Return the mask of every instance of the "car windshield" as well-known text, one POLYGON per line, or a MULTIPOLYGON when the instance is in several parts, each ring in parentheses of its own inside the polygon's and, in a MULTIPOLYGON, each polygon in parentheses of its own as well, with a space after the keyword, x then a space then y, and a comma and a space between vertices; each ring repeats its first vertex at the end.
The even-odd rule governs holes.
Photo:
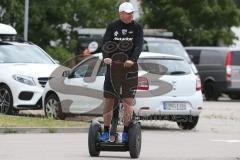
POLYGON ((190 72, 189 66, 188 65, 184 60, 178 59, 159 59, 145 58, 141 58, 139 62, 142 69, 149 72, 149 73, 163 75, 178 75, 189 74, 190 72))
POLYGON ((180 56, 186 58, 189 62, 190 60, 190 59, 187 54, 185 50, 181 44, 176 42, 156 40, 144 40, 143 51, 148 52, 163 53, 173 55, 180 56))
POLYGON ((32 45, 16 45, 6 44, 2 45, 1 43, 0 48, 0 63, 34 63, 49 64, 53 64, 54 62, 48 57, 46 53, 36 46, 32 45))

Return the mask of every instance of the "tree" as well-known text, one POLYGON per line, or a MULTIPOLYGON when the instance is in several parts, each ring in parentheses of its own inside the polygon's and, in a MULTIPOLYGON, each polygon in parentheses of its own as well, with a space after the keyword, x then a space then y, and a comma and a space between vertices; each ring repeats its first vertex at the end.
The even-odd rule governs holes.
POLYGON ((24 1, 20 0, 1 0, 0 7, 0 23, 3 23, 8 24, 14 27, 18 32, 18 33, 22 34, 23 33, 23 29, 24 9, 24 1))
POLYGON ((62 0, 57 1, 55 0, 46 0, 42 1, 32 1, 32 4, 30 6, 30 20, 29 29, 30 27, 29 36, 33 42, 39 43, 43 46, 49 46, 50 40, 54 41, 59 40, 59 45, 63 45, 69 49, 72 53, 76 47, 77 32, 73 29, 80 27, 80 28, 89 27, 105 27, 107 21, 116 18, 116 9, 111 6, 116 5, 116 0, 70 0, 66 1, 62 0))
POLYGON ((142 0, 143 15, 142 20, 144 24, 151 28, 164 28, 170 31, 174 32, 174 37, 182 41, 184 45, 207 45, 214 46, 219 44, 219 42, 223 42, 226 44, 232 44, 234 39, 236 38, 231 30, 231 26, 238 26, 240 23, 240 11, 236 5, 235 0, 174 0, 142 0))
MULTIPOLYGON (((106 27, 106 24, 110 21, 117 18, 117 13, 118 0, 67 0, 69 1, 61 0, 43 0, 39 1, 35 0, 30 0, 29 5, 29 40, 39 45, 45 49, 51 46, 49 41, 57 41, 57 45, 65 47, 71 52, 73 52, 75 43, 76 43, 77 34, 74 28, 81 27, 79 28, 90 27, 96 28, 101 27, 106 27)), ((23 28, 24 6, 24 0, 1 0, 0 9, 0 22, 3 23, 10 24, 17 29, 19 35, 23 35, 23 28)))
MULTIPOLYGON (((29 0, 29 24, 28 39, 34 43, 40 46, 47 51, 51 55, 62 63, 67 59, 70 58, 70 53, 76 52, 77 43, 78 39, 78 32, 74 29, 78 28, 93 27, 91 28, 105 27, 111 21, 117 18, 118 14, 117 9, 119 4, 119 0, 67 0, 69 1, 61 0, 29 0), (50 44, 53 42, 54 46, 50 44)), ((0 7, 0 23, 11 24, 17 31, 19 36, 23 37, 24 13, 24 0, 1 0, 0 7)))

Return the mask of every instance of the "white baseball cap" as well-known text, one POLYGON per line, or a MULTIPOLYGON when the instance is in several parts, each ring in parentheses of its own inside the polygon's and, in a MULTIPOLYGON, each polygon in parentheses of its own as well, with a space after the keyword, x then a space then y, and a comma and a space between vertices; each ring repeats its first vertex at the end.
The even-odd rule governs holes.
POLYGON ((119 12, 124 12, 129 13, 134 12, 134 8, 132 4, 129 2, 126 2, 122 3, 119 7, 119 12))

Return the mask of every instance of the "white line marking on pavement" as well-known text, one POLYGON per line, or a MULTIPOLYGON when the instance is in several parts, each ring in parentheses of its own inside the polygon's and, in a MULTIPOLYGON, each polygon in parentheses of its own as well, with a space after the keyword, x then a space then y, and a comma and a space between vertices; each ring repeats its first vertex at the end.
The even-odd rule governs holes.
POLYGON ((220 142, 233 143, 240 143, 240 140, 212 140, 210 141, 216 142, 220 142))

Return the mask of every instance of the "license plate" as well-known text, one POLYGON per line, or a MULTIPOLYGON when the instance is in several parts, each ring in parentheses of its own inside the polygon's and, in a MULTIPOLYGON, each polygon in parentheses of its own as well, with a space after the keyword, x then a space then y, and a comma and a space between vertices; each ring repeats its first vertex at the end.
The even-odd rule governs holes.
POLYGON ((187 106, 187 104, 186 103, 176 102, 164 102, 164 110, 186 110, 187 106))

